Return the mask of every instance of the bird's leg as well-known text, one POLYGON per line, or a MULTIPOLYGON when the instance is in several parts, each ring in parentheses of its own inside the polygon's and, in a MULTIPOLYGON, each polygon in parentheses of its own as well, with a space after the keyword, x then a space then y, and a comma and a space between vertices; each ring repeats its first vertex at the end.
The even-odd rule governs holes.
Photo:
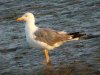
POLYGON ((50 61, 48 50, 45 49, 45 53, 46 61, 48 64, 50 61))

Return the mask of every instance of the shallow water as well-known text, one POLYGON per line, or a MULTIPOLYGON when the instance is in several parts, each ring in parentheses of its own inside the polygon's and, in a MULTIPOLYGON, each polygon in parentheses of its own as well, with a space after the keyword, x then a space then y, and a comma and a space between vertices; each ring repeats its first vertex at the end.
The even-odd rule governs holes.
POLYGON ((50 1, 44 0, 23 0, 25 1, 17 0, 0 0, 0 75, 100 75, 100 0, 51 0, 50 1), (77 41, 69 42, 54 50, 49 52, 50 54, 52 64, 51 65, 47 65, 44 63, 45 59, 43 50, 29 48, 29 47, 25 39, 24 25, 25 24, 16 22, 15 19, 20 16, 27 11, 32 12, 35 16, 36 18, 36 22, 37 26, 42 27, 49 27, 58 30, 63 30, 67 32, 75 32, 79 31, 80 32, 84 32, 88 35, 92 35, 92 38, 84 39, 77 41))

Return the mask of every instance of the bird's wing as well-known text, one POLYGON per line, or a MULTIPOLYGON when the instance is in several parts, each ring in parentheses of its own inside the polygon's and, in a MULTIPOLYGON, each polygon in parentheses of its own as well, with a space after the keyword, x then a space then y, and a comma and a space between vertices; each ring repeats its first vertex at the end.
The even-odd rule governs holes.
POLYGON ((40 28, 33 34, 37 37, 35 39, 48 44, 48 45, 52 46, 57 43, 59 42, 63 42, 69 39, 70 39, 71 36, 67 35, 64 33, 60 33, 55 30, 48 28, 40 28))

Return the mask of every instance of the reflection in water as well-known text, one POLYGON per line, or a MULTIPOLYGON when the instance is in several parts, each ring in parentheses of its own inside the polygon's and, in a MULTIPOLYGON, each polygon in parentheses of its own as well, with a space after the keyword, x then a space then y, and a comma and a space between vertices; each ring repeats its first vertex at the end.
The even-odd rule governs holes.
POLYGON ((48 65, 45 64, 42 68, 41 71, 39 71, 41 75, 92 75, 90 74, 89 65, 85 64, 81 64, 80 62, 75 62, 69 65, 62 64, 64 65, 60 64, 58 65, 48 64, 50 65, 46 64, 48 65), (79 68, 79 66, 80 66, 80 67, 79 68))

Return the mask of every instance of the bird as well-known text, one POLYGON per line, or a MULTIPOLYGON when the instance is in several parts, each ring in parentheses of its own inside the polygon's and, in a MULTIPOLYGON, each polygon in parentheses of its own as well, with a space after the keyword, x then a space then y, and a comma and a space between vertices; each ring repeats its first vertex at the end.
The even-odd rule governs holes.
POLYGON ((51 28, 43 28, 36 26, 35 21, 35 15, 34 17, 33 13, 29 12, 26 12, 25 14, 15 20, 18 22, 22 21, 25 22, 25 26, 26 40, 30 46, 31 47, 35 48, 42 49, 44 50, 45 58, 46 58, 46 62, 47 64, 51 62, 50 60, 49 51, 49 50, 53 50, 58 47, 62 45, 62 44, 66 42, 75 40, 79 40, 81 36, 85 35, 79 32, 68 33, 63 31, 58 31, 51 28))

